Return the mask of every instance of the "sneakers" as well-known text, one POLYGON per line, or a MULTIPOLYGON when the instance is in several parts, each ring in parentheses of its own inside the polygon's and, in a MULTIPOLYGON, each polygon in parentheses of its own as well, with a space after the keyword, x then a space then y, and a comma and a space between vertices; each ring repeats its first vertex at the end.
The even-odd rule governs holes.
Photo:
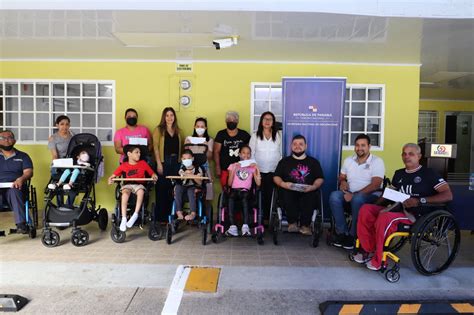
POLYGON ((291 223, 293 224, 289 224, 288 227, 288 232, 291 233, 295 233, 299 232, 299 229, 296 223, 291 223))
POLYGON ((371 270, 377 271, 380 270, 381 267, 376 267, 372 264, 372 260, 371 260, 366 263, 366 267, 371 270))
POLYGON ((333 246, 340 248, 342 247, 345 240, 346 235, 344 234, 337 234, 337 232, 334 236, 332 243, 333 246))
POLYGON ((358 252, 357 254, 353 256, 355 262, 359 263, 360 264, 365 264, 371 260, 372 256, 367 253, 358 252))
POLYGON ((63 190, 71 190, 72 188, 72 186, 68 184, 64 184, 63 186, 63 190))
POLYGON ((238 230, 236 225, 231 225, 227 231, 226 230, 226 235, 233 236, 238 236, 239 234, 238 235, 238 230))
POLYGON ((136 221, 138 217, 138 214, 136 213, 134 213, 131 217, 126 224, 127 229, 128 228, 131 228, 134 224, 136 221))
POLYGON ((127 227, 127 221, 126 217, 122 217, 121 223, 120 226, 120 231, 125 232, 127 227))
POLYGON ((303 235, 307 235, 305 236, 312 235, 312 233, 311 229, 307 226, 301 226, 301 229, 300 227, 299 232, 303 235))
POLYGON ((19 234, 28 234, 28 229, 25 223, 19 223, 21 224, 17 224, 17 226, 16 233, 19 234))
POLYGON ((243 224, 241 231, 242 232, 242 236, 249 236, 251 235, 249 227, 247 224, 243 224))
POLYGON ((354 240, 352 236, 351 235, 341 234, 336 234, 332 244, 333 246, 341 248, 341 247, 345 249, 350 250, 354 248, 354 240))
POLYGON ((57 184, 51 183, 47 185, 48 189, 53 190, 55 190, 57 188, 57 184))

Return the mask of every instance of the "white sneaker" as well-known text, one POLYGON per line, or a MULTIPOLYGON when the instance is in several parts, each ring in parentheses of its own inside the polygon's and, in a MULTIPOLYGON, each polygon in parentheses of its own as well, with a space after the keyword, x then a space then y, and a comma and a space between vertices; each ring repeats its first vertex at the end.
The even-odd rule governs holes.
POLYGON ((238 230, 236 225, 231 225, 227 231, 226 232, 227 235, 234 236, 238 236, 239 234, 238 235, 238 230))
POLYGON ((134 213, 128 221, 126 225, 128 227, 126 228, 131 228, 133 226, 136 221, 138 217, 138 214, 136 213, 134 213))
POLYGON ((57 185, 53 183, 51 183, 47 185, 48 189, 53 190, 55 190, 57 187, 57 185))
POLYGON ((241 231, 243 237, 244 236, 249 236, 251 235, 249 227, 247 224, 243 224, 241 231))
POLYGON ((126 217, 122 217, 121 223, 120 226, 120 231, 125 232, 127 228, 127 222, 126 217))
POLYGON ((72 187, 70 186, 72 185, 66 184, 63 185, 63 190, 71 190, 72 187))
POLYGON ((366 267, 371 270, 377 271, 380 270, 381 267, 378 267, 378 268, 372 265, 372 261, 371 260, 366 263, 366 267))
POLYGON ((353 256, 355 262, 359 263, 360 264, 365 264, 370 261, 373 255, 368 255, 370 254, 358 252, 357 254, 353 256))

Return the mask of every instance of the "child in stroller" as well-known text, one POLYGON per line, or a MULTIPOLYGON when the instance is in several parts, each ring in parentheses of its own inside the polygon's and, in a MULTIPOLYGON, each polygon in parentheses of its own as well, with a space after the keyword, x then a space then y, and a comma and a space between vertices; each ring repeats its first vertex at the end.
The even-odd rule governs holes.
MULTIPOLYGON (((80 173, 80 169, 76 168, 72 170, 70 169, 65 169, 58 182, 56 183, 52 183, 48 184, 48 188, 52 190, 54 190, 58 187, 62 186, 63 185, 63 189, 66 190, 70 190, 72 187, 77 178, 80 173), (69 176, 70 175, 72 176, 70 178, 69 183, 62 185, 66 181, 69 176)), ((79 154, 76 157, 76 165, 87 166, 85 167, 90 167, 89 159, 89 155, 86 150, 81 150, 79 154)))

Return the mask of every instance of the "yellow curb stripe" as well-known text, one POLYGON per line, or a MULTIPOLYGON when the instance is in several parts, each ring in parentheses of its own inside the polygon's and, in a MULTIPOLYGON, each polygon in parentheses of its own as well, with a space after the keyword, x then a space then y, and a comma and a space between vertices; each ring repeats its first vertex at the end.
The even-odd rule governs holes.
POLYGON ((421 304, 402 304, 399 309, 397 314, 417 314, 421 306, 421 304))
POLYGON ((343 306, 339 312, 340 315, 359 314, 363 307, 363 304, 345 304, 347 305, 343 305, 343 306))
POLYGON ((185 286, 185 291, 196 292, 202 292, 215 293, 217 290, 218 281, 220 273, 220 268, 213 268, 193 267, 190 272, 188 279, 185 286))
POLYGON ((474 306, 469 303, 452 303, 451 306, 459 313, 474 313, 474 306))

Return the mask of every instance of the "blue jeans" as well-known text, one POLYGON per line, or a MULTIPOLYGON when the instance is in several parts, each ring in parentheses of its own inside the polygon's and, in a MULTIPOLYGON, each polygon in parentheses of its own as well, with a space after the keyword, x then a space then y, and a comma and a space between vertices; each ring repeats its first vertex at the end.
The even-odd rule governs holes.
POLYGON ((332 214, 335 220, 335 225, 336 233, 341 234, 346 234, 350 233, 352 236, 356 237, 357 229, 357 222, 359 210, 362 205, 366 203, 372 203, 379 199, 377 195, 373 194, 355 193, 350 203, 351 210, 352 216, 352 222, 350 231, 348 231, 347 223, 344 214, 344 205, 348 203, 344 199, 344 193, 341 191, 333 191, 330 195, 329 199, 329 203, 332 214))

